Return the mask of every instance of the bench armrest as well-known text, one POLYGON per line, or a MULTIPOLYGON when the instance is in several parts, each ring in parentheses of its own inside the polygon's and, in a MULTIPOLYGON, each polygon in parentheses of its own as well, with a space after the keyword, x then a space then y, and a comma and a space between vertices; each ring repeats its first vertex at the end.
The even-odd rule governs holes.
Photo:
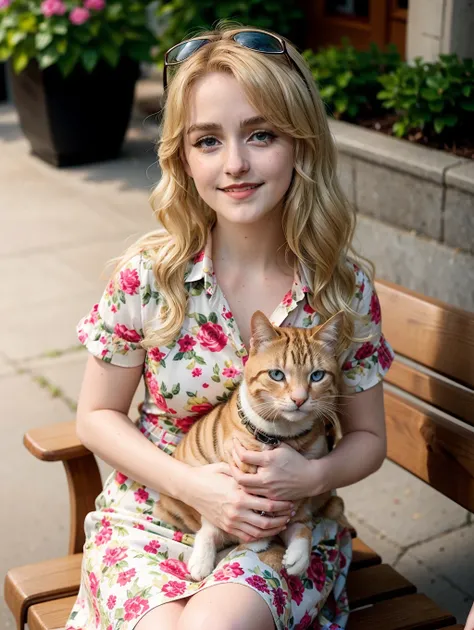
POLYGON ((23 443, 29 452, 39 459, 45 461, 64 461, 89 455, 90 451, 81 443, 76 433, 76 421, 70 421, 47 425, 29 430, 24 436, 23 443))

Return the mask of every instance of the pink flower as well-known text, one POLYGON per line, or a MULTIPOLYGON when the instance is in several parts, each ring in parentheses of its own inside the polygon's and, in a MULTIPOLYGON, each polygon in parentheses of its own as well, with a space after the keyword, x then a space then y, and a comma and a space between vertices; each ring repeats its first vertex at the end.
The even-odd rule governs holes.
POLYGON ((148 355, 152 360, 158 363, 166 356, 165 353, 161 352, 158 348, 151 348, 153 349, 149 350, 148 355))
POLYGON ((360 347, 354 356, 354 359, 359 360, 365 359, 366 358, 370 356, 375 352, 375 348, 370 342, 366 342, 360 347))
POLYGON ((232 578, 237 577, 243 574, 244 572, 237 561, 233 563, 228 563, 224 565, 221 569, 215 572, 214 576, 215 580, 226 580, 232 578))
POLYGON ((310 314, 312 314, 316 311, 307 303, 305 305, 303 310, 307 313, 310 314))
POLYGON ((196 420, 197 418, 194 416, 186 416, 188 417, 180 418, 176 418, 174 422, 175 424, 183 433, 187 433, 190 429, 196 420))
POLYGON ((186 564, 182 561, 175 559, 170 558, 170 559, 165 560, 160 563, 160 569, 181 579, 185 579, 188 574, 188 570, 186 564))
POLYGON ((295 630, 308 630, 312 621, 310 616, 308 612, 305 612, 305 614, 300 621, 295 627, 295 630))
POLYGON ((114 328, 114 333, 120 338, 126 341, 131 342, 138 343, 141 339, 141 338, 138 332, 132 329, 128 329, 124 324, 119 324, 117 323, 114 328))
POLYGON ((120 572, 117 579, 117 583, 121 586, 123 586, 130 582, 132 578, 136 575, 136 570, 137 569, 133 568, 126 571, 124 571, 120 572))
POLYGON ((140 280, 136 269, 126 269, 120 272, 119 283, 120 287, 124 293, 131 295, 136 294, 140 286, 140 280))
POLYGON ((161 546, 160 542, 157 540, 151 540, 148 544, 144 546, 144 551, 148 552, 146 553, 151 553, 156 554, 161 546))
POLYGON ((213 408, 212 404, 205 402, 207 403, 203 403, 191 406, 191 411, 197 414, 198 418, 210 412, 213 408))
POLYGON ((233 315, 231 311, 225 311, 223 314, 225 318, 229 320, 233 318, 233 315))
POLYGON ((116 603, 116 599, 117 599, 115 595, 110 595, 107 601, 107 606, 109 610, 113 609, 116 603))
POLYGON ((98 533, 96 536, 94 541, 97 546, 100 546, 110 541, 110 540, 112 536, 112 528, 102 528, 98 533))
POLYGON ((380 364, 381 368, 385 370, 389 368, 393 361, 393 355, 387 344, 385 339, 383 335, 381 335, 378 351, 378 363, 380 364))
POLYGON ((188 351, 191 351, 196 344, 196 341, 189 335, 185 335, 185 336, 178 340, 178 343, 180 348, 180 352, 184 353, 188 351))
POLYGON ((96 596, 97 598, 97 594, 99 586, 99 582, 97 578, 93 572, 92 571, 89 575, 89 584, 91 592, 95 598, 96 596))
POLYGON ((202 369, 198 368, 194 368, 192 371, 192 376, 195 377, 199 377, 202 373, 202 369))
POLYGON ((204 249, 194 257, 193 262, 195 264, 202 261, 204 257, 205 253, 205 250, 204 249))
POLYGON ((202 387, 204 388, 208 388, 209 386, 209 384, 207 383, 203 383, 202 387))
POLYGON ((179 531, 175 531, 173 535, 173 539, 174 541, 181 542, 183 537, 183 532, 179 531))
POLYGON ((288 575, 286 571, 283 572, 284 576, 287 582, 292 598, 298 606, 300 604, 303 598, 304 592, 304 586, 301 580, 298 576, 294 575, 288 575))
POLYGON ((310 565, 308 569, 308 577, 312 580, 314 584, 316 589, 321 592, 324 586, 326 578, 326 572, 325 567, 319 555, 312 553, 311 558, 310 565))
POLYGON ((62 0, 44 0, 41 5, 41 10, 44 16, 48 18, 54 15, 64 15, 67 9, 66 6, 62 0))
POLYGON ((253 575, 253 576, 246 578, 246 582, 258 590, 258 591, 263 592, 269 593, 269 590, 265 579, 260 576, 256 575, 253 575))
POLYGON ((124 605, 125 613, 124 617, 125 621, 130 621, 145 612, 149 609, 149 602, 138 595, 125 601, 124 605))
POLYGON ((277 589, 273 589, 273 604, 275 605, 278 615, 282 615, 284 611, 286 600, 286 595, 284 591, 279 587, 277 589))
POLYGON ((90 17, 90 12, 84 8, 78 7, 73 9, 69 15, 69 19, 72 24, 77 25, 81 25, 88 21, 90 17))
POLYGON ((128 477, 122 473, 118 471, 117 470, 115 478, 116 482, 120 485, 124 484, 128 479, 128 477))
POLYGON ((162 592, 164 592, 167 597, 173 597, 178 596, 184 594, 186 588, 186 584, 187 583, 183 582, 170 581, 162 587, 162 592))
POLYGON ((381 319, 381 310, 379 300, 377 295, 374 291, 371 298, 370 309, 371 320, 376 324, 380 323, 381 319))
POLYGON ((139 488, 134 494, 135 501, 138 503, 145 503, 149 496, 149 493, 143 488, 139 488))
POLYGON ((283 298, 282 302, 284 306, 289 306, 292 304, 293 300, 292 294, 291 290, 287 292, 283 298))
POLYGON ((203 347, 208 349, 212 352, 220 352, 227 344, 228 338, 219 324, 215 324, 211 322, 208 322, 201 326, 197 335, 197 339, 203 347))
POLYGON ((98 11, 102 10, 105 8, 106 4, 105 0, 85 0, 84 5, 85 8, 89 10, 93 10, 98 11))
POLYGON ((108 566, 112 566, 125 559, 127 555, 127 547, 111 547, 107 548, 103 558, 103 563, 108 566))
POLYGON ((6 9, 11 4, 11 0, 0 0, 0 10, 2 9, 6 9))
POLYGON ((229 367, 227 367, 222 370, 222 375, 229 378, 234 378, 240 374, 240 370, 237 368, 233 366, 229 367))

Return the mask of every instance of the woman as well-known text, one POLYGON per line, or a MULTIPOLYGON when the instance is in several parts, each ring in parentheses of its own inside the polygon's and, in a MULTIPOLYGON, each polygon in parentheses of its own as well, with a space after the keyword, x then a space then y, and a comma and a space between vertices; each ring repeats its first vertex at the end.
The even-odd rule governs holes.
POLYGON ((312 562, 306 574, 296 577, 270 568, 252 551, 237 554, 234 547, 223 551, 215 571, 202 582, 192 583, 185 567, 194 537, 152 518, 153 506, 161 491, 185 501, 214 524, 246 542, 281 532, 291 515, 293 500, 352 484, 378 470, 386 454, 382 381, 394 355, 382 335, 378 300, 363 260, 350 251, 355 219, 337 183, 335 152, 321 101, 307 65, 291 45, 272 33, 223 27, 170 49, 166 57, 165 82, 171 71, 158 154, 163 174, 152 198, 160 228, 144 236, 124 254, 99 304, 78 325, 79 340, 91 351, 80 395, 77 430, 82 443, 115 468, 87 519, 81 590, 68 622, 69 629, 100 627, 143 630, 204 628, 260 630, 346 627, 348 612, 345 584, 351 556, 350 532, 326 518, 314 525, 312 562), (261 309, 275 325, 313 327, 342 309, 347 315, 338 355, 347 395, 340 409, 344 435, 336 449, 323 459, 309 462, 286 445, 258 455, 236 446, 235 458, 260 466, 256 476, 243 475, 225 463, 191 468, 169 456, 184 433, 216 404, 226 400, 241 379, 249 345, 251 314, 261 309), (147 390, 137 426, 128 418, 129 406, 143 373, 147 390))

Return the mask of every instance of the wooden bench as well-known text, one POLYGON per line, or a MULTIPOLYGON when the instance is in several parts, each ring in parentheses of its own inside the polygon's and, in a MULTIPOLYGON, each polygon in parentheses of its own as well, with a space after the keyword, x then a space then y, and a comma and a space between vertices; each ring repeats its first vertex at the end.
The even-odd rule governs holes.
MULTIPOLYGON (((388 439, 388 457, 468 510, 474 511, 474 315, 390 283, 378 282, 377 287, 382 306, 384 332, 398 355, 384 385, 388 439)), ((27 621, 30 630, 49 630, 63 628, 79 588, 81 559, 84 540, 83 522, 101 488, 101 479, 95 458, 76 438, 74 421, 34 429, 25 435, 24 444, 33 455, 45 461, 62 461, 65 467, 70 493, 70 540, 68 556, 9 570, 5 580, 5 598, 20 630, 27 621)), ((399 574, 358 538, 354 538, 354 557, 348 579, 348 594, 352 611, 347 630, 394 630, 450 628, 463 628, 448 611, 442 610, 424 594, 417 594, 415 586, 399 574)))

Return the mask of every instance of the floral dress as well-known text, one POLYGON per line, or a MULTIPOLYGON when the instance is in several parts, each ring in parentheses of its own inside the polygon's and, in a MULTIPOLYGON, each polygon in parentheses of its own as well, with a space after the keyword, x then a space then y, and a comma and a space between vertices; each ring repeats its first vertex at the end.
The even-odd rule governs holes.
MULTIPOLYGON (((200 582, 191 581, 186 564, 191 554, 194 537, 153 516, 153 506, 159 498, 158 492, 142 485, 116 470, 108 478, 92 512, 85 519, 85 540, 80 591, 66 626, 67 630, 132 630, 147 612, 166 602, 188 597, 200 590, 224 583, 244 584, 260 595, 271 609, 277 630, 344 629, 347 623, 348 609, 345 585, 351 557, 351 539, 348 531, 329 519, 317 518, 314 523, 311 563, 305 575, 289 576, 283 569, 278 573, 250 550, 236 550, 236 544, 220 552, 218 564, 212 574, 200 582)), ((118 366, 129 367, 144 365, 145 399, 139 408, 138 429, 160 449, 170 455, 189 428, 216 404, 226 401, 241 380, 247 353, 231 311, 213 273, 210 240, 205 250, 188 265, 184 282, 189 296, 185 319, 178 337, 168 345, 145 351, 140 344, 145 326, 156 319, 162 302, 153 274, 151 260, 146 252, 133 258, 120 273, 118 285, 109 283, 100 301, 77 326, 78 338, 94 356, 118 366)), ((356 337, 372 339, 351 346, 341 358, 340 364, 347 391, 358 392, 370 388, 380 381, 393 360, 393 352, 381 333, 381 314, 377 296, 367 276, 355 264, 349 263, 356 277, 356 288, 351 307, 363 316, 356 330, 356 337)), ((314 327, 320 318, 308 303, 309 283, 302 267, 295 276, 291 291, 286 294, 270 318, 274 325, 314 327)))

